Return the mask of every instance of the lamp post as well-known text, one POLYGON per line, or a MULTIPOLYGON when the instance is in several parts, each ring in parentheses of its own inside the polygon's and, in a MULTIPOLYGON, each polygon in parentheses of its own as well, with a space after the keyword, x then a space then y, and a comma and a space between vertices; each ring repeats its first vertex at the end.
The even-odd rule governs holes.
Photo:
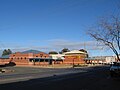
POLYGON ((73 69, 75 66, 75 59, 78 59, 77 56, 74 56, 73 61, 73 69))
POLYGON ((74 57, 73 59, 73 69, 74 67, 74 57))

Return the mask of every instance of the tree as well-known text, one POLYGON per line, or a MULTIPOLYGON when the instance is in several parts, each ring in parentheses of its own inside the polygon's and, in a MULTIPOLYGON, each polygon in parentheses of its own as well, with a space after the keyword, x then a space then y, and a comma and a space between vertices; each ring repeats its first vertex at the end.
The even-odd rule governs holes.
POLYGON ((55 51, 50 51, 49 54, 59 54, 55 51))
POLYGON ((60 54, 71 51, 67 48, 65 48, 60 51, 62 52, 59 52, 60 54))
POLYGON ((4 56, 8 54, 7 50, 5 49, 2 54, 2 56, 4 56))
POLYGON ((78 50, 86 53, 87 53, 87 51, 83 49, 78 50))
POLYGON ((92 37, 97 41, 104 45, 109 47, 115 54, 117 56, 117 60, 118 60, 120 61, 119 55, 120 49, 120 17, 118 14, 117 16, 113 15, 106 18, 106 17, 101 18, 97 24, 96 25, 96 26, 88 30, 88 34, 92 37))
POLYGON ((7 51, 8 51, 8 54, 12 54, 12 52, 9 48, 7 51))
POLYGON ((86 57, 90 57, 88 55, 88 52, 84 49, 80 49, 79 51, 86 53, 86 57))
POLYGON ((12 52, 9 48, 8 50, 5 49, 2 54, 2 56, 8 55, 13 53, 12 52))

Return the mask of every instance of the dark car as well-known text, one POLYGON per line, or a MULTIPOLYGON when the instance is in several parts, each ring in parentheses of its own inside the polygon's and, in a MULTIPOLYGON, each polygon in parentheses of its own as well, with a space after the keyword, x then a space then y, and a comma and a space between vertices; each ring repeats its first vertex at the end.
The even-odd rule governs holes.
POLYGON ((120 62, 113 62, 113 64, 111 64, 110 71, 110 73, 111 77, 118 76, 120 76, 120 62))

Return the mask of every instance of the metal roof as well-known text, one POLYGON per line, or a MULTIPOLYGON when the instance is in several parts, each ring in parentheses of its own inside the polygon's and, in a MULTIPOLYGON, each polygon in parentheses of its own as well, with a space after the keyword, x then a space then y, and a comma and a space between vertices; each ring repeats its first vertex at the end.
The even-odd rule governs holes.
MULTIPOLYGON (((26 50, 28 51, 20 52, 24 54, 31 53, 36 54, 41 53, 41 51, 35 50, 26 50)), ((43 51, 42 53, 44 53, 43 51)))

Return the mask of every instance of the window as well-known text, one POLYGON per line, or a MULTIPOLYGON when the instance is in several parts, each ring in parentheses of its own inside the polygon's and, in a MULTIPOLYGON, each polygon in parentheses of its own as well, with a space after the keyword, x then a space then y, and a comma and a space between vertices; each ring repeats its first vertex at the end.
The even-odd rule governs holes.
POLYGON ((43 56, 43 54, 40 54, 40 56, 43 56))

